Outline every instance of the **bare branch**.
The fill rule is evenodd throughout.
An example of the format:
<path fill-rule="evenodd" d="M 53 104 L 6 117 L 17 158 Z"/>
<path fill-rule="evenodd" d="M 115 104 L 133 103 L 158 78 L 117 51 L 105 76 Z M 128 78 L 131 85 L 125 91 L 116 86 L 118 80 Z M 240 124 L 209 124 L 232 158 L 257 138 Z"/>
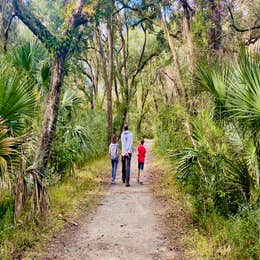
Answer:
<path fill-rule="evenodd" d="M 153 53 L 147 57 L 144 61 L 136 70 L 132 78 L 131 82 L 131 86 L 133 86 L 133 84 L 137 75 L 141 72 L 147 63 L 154 57 L 158 55 L 157 53 Z"/>
<path fill-rule="evenodd" d="M 257 25 L 252 27 L 246 28 L 239 28 L 235 23 L 234 17 L 230 7 L 228 5 L 227 7 L 228 11 L 229 11 L 232 22 L 231 25 L 236 31 L 244 33 L 243 32 L 253 31 L 252 30 L 260 29 L 260 25 Z"/>
<path fill-rule="evenodd" d="M 138 65 L 138 67 L 140 67 L 142 59 L 143 59 L 144 54 L 146 46 L 147 40 L 147 35 L 145 27 L 144 28 L 143 24 L 141 24 L 142 29 L 144 33 L 144 42 L 142 47 L 142 51 L 140 57 Z"/>

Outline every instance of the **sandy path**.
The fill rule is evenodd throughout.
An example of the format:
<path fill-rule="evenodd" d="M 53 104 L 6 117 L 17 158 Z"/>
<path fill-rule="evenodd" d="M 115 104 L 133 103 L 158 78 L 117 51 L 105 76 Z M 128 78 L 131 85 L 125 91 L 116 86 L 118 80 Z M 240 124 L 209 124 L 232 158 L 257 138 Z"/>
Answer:
<path fill-rule="evenodd" d="M 136 150 L 133 154 L 131 169 L 131 187 L 125 187 L 121 182 L 121 164 L 119 164 L 117 175 L 117 185 L 111 186 L 100 204 L 91 218 L 87 217 L 83 224 L 65 241 L 54 243 L 49 247 L 46 259 L 102 259 L 106 260 L 113 259 L 131 259 L 136 260 L 147 259 L 174 259 L 174 252 L 169 250 L 163 244 L 163 236 L 160 230 L 160 220 L 157 213 L 156 213 L 160 205 L 154 200 L 150 186 L 149 163 L 153 158 L 149 151 L 151 147 L 151 142 L 146 142 L 148 151 L 144 173 L 144 185 L 136 184 L 137 160 Z"/>

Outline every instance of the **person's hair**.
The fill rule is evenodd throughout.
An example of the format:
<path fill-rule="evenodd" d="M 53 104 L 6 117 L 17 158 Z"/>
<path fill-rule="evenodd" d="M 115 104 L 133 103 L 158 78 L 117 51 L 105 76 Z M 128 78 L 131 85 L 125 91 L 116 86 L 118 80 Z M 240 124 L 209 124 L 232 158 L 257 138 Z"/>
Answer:
<path fill-rule="evenodd" d="M 143 137 L 140 141 L 140 142 L 143 146 L 144 143 L 144 141 Z"/>
<path fill-rule="evenodd" d="M 113 134 L 111 138 L 111 143 L 114 143 L 114 145 L 117 141 L 117 136 Z"/>
<path fill-rule="evenodd" d="M 128 125 L 126 125 L 128 124 L 124 125 L 124 129 L 125 131 L 128 130 Z"/>

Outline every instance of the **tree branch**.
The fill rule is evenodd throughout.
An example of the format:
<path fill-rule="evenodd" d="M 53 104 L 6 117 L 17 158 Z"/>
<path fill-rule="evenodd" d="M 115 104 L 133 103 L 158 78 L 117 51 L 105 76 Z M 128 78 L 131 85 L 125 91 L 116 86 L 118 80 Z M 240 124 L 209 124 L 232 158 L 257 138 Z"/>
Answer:
<path fill-rule="evenodd" d="M 36 18 L 34 14 L 28 9 L 24 5 L 22 0 L 12 0 L 12 4 L 14 8 L 15 14 L 33 33 L 46 47 L 50 51 L 54 49 L 60 49 L 63 53 L 68 54 L 71 48 L 71 40 L 69 45 L 66 41 L 67 38 L 71 38 L 75 33 L 75 31 L 79 26 L 87 23 L 89 18 L 88 14 L 83 12 L 83 8 L 85 4 L 85 0 L 77 0 L 68 21 L 67 29 L 62 33 L 63 39 L 62 41 L 59 41 L 56 36 L 55 36 L 42 24 L 40 20 Z"/>
<path fill-rule="evenodd" d="M 138 67 L 133 76 L 131 82 L 130 86 L 132 87 L 136 77 L 143 69 L 148 62 L 154 57 L 158 55 L 157 53 L 152 53 L 151 55 L 147 57 L 143 63 Z"/>
<path fill-rule="evenodd" d="M 146 46 L 147 40 L 147 35 L 146 30 L 143 25 L 142 23 L 141 26 L 144 33 L 144 42 L 142 47 L 142 51 L 140 57 L 138 65 L 138 67 L 140 67 L 142 59 L 143 59 L 144 54 Z"/>
<path fill-rule="evenodd" d="M 229 11 L 232 22 L 231 25 L 236 31 L 244 33 L 242 32 L 245 32 L 250 31 L 258 29 L 260 29 L 260 25 L 252 26 L 254 27 L 244 28 L 239 28 L 235 23 L 234 17 L 230 7 L 228 5 L 227 7 L 228 11 Z"/>
<path fill-rule="evenodd" d="M 151 18 L 152 17 L 146 15 L 143 11 L 137 8 L 131 6 L 127 4 L 123 1 L 120 1 L 120 2 L 124 7 L 125 8 L 133 11 L 137 13 L 153 24 L 159 27 L 161 26 L 159 24 L 155 22 L 155 20 Z"/>
<path fill-rule="evenodd" d="M 12 0 L 12 2 L 14 9 L 15 15 L 26 25 L 41 42 L 45 45 L 48 50 L 52 50 L 54 48 L 58 45 L 58 41 L 56 37 L 40 22 L 40 20 L 35 17 L 32 12 L 25 7 L 22 1 L 23 0 Z"/>

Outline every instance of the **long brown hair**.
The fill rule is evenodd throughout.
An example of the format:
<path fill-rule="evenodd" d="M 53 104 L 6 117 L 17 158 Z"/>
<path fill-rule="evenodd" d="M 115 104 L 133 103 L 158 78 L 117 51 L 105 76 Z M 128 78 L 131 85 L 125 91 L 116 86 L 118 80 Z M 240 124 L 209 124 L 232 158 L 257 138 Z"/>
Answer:
<path fill-rule="evenodd" d="M 117 143 L 117 136 L 113 134 L 111 138 L 111 143 L 115 143 L 113 144 Z"/>

